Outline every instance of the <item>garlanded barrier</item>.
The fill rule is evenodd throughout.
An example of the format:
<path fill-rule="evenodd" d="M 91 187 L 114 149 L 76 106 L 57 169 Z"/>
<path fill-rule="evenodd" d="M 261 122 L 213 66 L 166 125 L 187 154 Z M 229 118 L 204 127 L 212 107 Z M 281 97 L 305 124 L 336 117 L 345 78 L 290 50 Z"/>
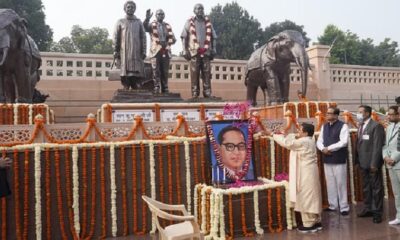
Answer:
<path fill-rule="evenodd" d="M 11 157 L 14 161 L 12 169 L 7 173 L 13 195 L 0 200 L 0 239 L 85 239 L 143 234 L 155 231 L 155 225 L 147 208 L 140 197 L 145 194 L 168 204 L 185 204 L 189 212 L 195 213 L 200 205 L 192 198 L 199 192 L 194 191 L 196 184 L 210 183 L 209 151 L 204 136 L 205 130 L 203 121 L 196 124 L 186 121 L 182 116 L 178 116 L 176 123 L 158 125 L 158 130 L 154 130 L 152 123 L 144 123 L 138 116 L 133 124 L 96 123 L 94 116 L 90 115 L 85 124 L 80 124 L 77 130 L 67 132 L 73 137 L 53 133 L 61 131 L 54 125 L 46 125 L 39 115 L 35 120 L 35 126 L 15 126 L 11 129 L 5 126 L 0 126 L 0 137 L 6 139 L 0 143 L 0 155 Z M 282 173 L 288 173 L 288 151 L 278 145 L 268 136 L 259 133 L 254 135 L 254 147 L 255 167 L 258 176 L 271 179 Z M 362 189 L 359 169 L 353 168 L 356 131 L 352 129 L 349 144 L 349 199 L 354 203 L 362 200 Z M 224 195 L 225 216 L 229 216 L 229 201 L 248 202 L 246 193 L 235 195 Z M 288 112 L 287 118 L 278 123 L 273 127 L 294 128 L 301 119 L 296 119 Z M 274 217 L 267 220 L 273 222 L 269 231 L 278 231 L 285 227 L 283 217 L 274 212 Z M 258 194 L 259 199 L 266 197 L 278 201 L 277 189 Z M 242 230 L 234 236 L 253 234 L 245 215 L 246 225 L 242 225 Z M 392 196 L 389 179 L 384 170 L 385 197 Z M 270 127 L 256 115 L 260 130 Z M 324 183 L 323 168 L 320 167 L 322 189 L 326 189 Z M 14 134 L 18 135 L 22 131 L 25 137 L 15 142 Z M 233 235 L 230 221 L 228 226 L 227 236 Z M 74 123 L 64 127 L 74 128 Z M 323 197 L 326 206 L 326 190 Z M 264 226 L 264 220 L 260 220 L 260 226 Z M 216 232 L 208 227 L 210 234 Z M 234 209 L 231 216 L 237 216 Z M 281 211 L 286 211 L 282 204 Z M 7 133 L 14 130 L 13 135 Z M 318 162 L 321 166 L 320 154 Z M 258 227 L 255 232 L 260 231 Z"/>
<path fill-rule="evenodd" d="M 27 124 L 31 125 L 34 124 L 34 117 L 39 114 L 43 116 L 44 120 L 48 125 L 54 123 L 54 114 L 53 110 L 51 110 L 47 104 L 24 104 L 20 103 L 10 104 L 6 104 L 0 103 L 0 125 L 14 125 Z"/>
<path fill-rule="evenodd" d="M 263 178 L 258 179 L 264 183 L 259 185 L 225 189 L 216 188 L 202 184 L 195 185 L 194 198 L 194 215 L 201 228 L 202 232 L 206 234 L 206 239 L 232 239 L 236 236 L 254 237 L 257 234 L 281 232 L 286 229 L 292 229 L 293 225 L 292 214 L 288 197 L 288 185 L 286 181 L 280 182 L 276 182 Z M 260 212 L 264 213 L 260 217 Z"/>

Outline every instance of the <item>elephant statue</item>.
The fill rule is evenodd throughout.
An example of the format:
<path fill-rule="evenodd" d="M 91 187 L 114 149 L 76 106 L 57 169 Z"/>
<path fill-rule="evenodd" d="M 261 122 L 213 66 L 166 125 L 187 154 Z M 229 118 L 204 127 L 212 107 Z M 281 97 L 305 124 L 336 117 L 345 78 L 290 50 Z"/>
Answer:
<path fill-rule="evenodd" d="M 308 56 L 305 49 L 305 41 L 301 33 L 293 30 L 286 30 L 274 36 L 264 45 L 254 51 L 247 62 L 247 66 L 245 82 L 247 89 L 247 99 L 254 107 L 257 103 L 256 100 L 257 90 L 259 86 L 264 94 L 264 102 L 269 105 L 274 105 L 281 104 L 288 101 L 289 94 L 290 74 L 290 64 L 293 62 L 299 66 L 301 73 L 302 86 L 300 91 L 298 93 L 300 98 L 305 98 L 307 89 L 308 71 L 310 68 Z M 268 103 L 266 100 L 266 91 L 268 95 Z"/>
<path fill-rule="evenodd" d="M 30 45 L 26 28 L 26 21 L 18 16 L 12 9 L 0 9 L 0 102 L 6 102 L 31 103 L 33 92 L 31 81 L 31 68 L 33 67 L 32 60 L 32 47 L 29 47 L 29 53 L 26 52 L 26 44 Z"/>

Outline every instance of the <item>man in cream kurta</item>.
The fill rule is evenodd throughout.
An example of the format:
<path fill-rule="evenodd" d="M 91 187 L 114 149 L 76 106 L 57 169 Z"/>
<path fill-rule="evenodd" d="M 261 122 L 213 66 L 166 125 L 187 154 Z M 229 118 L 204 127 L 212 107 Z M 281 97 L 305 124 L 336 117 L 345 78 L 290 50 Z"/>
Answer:
<path fill-rule="evenodd" d="M 312 137 L 314 133 L 314 125 L 303 123 L 297 139 L 293 133 L 286 136 L 282 135 L 273 135 L 274 140 L 280 145 L 290 150 L 289 173 L 289 197 L 291 202 L 294 203 L 294 209 L 302 214 L 303 227 L 299 227 L 299 231 L 304 232 L 314 232 L 322 229 L 321 220 L 322 205 L 321 188 L 317 160 L 317 155 L 315 141 Z"/>

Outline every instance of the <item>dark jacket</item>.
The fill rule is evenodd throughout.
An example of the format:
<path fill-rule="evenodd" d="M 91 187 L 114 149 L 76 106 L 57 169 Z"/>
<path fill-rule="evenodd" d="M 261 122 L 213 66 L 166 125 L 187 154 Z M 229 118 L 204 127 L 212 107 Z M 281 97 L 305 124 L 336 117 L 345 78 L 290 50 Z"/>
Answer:
<path fill-rule="evenodd" d="M 368 169 L 372 167 L 379 168 L 383 165 L 382 149 L 385 141 L 385 134 L 383 126 L 376 122 L 371 119 L 368 123 L 364 130 L 362 134 L 358 136 L 356 151 L 356 163 L 359 163 L 362 169 Z"/>
<path fill-rule="evenodd" d="M 343 122 L 338 120 L 339 121 L 335 121 L 331 126 L 330 123 L 328 123 L 324 124 L 323 129 L 323 143 L 324 147 L 327 147 L 331 145 L 340 141 L 340 135 L 342 128 L 344 124 Z M 348 153 L 347 149 L 347 145 L 346 147 L 341 148 L 336 151 L 332 151 L 330 155 L 327 155 L 323 154 L 323 161 L 324 163 L 333 164 L 342 164 L 346 163 Z"/>

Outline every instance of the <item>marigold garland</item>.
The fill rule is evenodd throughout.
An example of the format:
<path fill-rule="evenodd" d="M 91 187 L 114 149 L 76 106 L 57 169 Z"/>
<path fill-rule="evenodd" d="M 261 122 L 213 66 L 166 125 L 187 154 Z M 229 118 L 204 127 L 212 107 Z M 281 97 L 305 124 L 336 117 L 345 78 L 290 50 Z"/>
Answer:
<path fill-rule="evenodd" d="M 145 146 L 142 142 L 140 145 L 141 163 L 141 170 L 142 195 L 146 195 L 146 187 L 145 162 L 146 162 L 145 155 Z M 146 233 L 147 221 L 146 217 L 147 213 L 147 209 L 145 205 L 146 204 L 142 204 L 142 218 L 143 224 L 141 234 L 145 234 Z"/>
<path fill-rule="evenodd" d="M 198 164 L 197 147 L 197 142 L 193 142 L 192 144 L 193 160 L 193 168 L 194 182 L 195 184 L 199 183 L 198 172 Z"/>
<path fill-rule="evenodd" d="M 230 235 L 231 233 L 230 238 L 232 238 L 233 240 L 234 236 L 234 232 L 233 215 L 233 208 L 232 204 L 233 206 L 232 199 L 232 193 L 229 193 L 228 198 L 229 198 L 228 202 L 229 216 L 229 225 Z"/>
<path fill-rule="evenodd" d="M 19 181 L 20 183 L 19 172 L 19 167 L 18 150 L 14 148 L 13 157 L 14 161 L 12 165 L 13 166 L 14 178 L 14 192 L 13 190 L 15 205 L 14 204 L 15 210 L 14 208 L 15 216 L 15 221 L 16 237 L 17 239 L 21 239 L 21 235 L 20 208 L 20 194 L 19 189 L 20 191 L 20 186 Z"/>
<path fill-rule="evenodd" d="M 266 176 L 265 164 L 266 160 L 265 158 L 265 154 L 263 154 L 263 150 L 264 152 L 266 148 L 265 147 L 263 138 L 259 138 L 258 140 L 258 144 L 255 144 L 256 150 L 257 154 L 258 153 L 260 164 L 260 168 L 261 176 L 264 177 Z"/>
<path fill-rule="evenodd" d="M 180 204 L 182 203 L 181 198 L 181 193 L 180 172 L 180 161 L 179 146 L 177 142 L 175 144 L 175 161 L 176 173 L 176 177 L 177 195 L 177 203 Z"/>
<path fill-rule="evenodd" d="M 28 198 L 29 200 L 29 149 L 25 149 L 24 154 L 24 195 L 23 206 L 24 204 L 23 211 L 23 218 L 24 216 L 23 225 L 23 239 L 27 239 L 28 235 L 28 230 L 29 216 L 28 218 L 29 203 Z"/>
<path fill-rule="evenodd" d="M 87 169 L 87 150 L 84 146 L 82 149 L 82 181 L 83 185 L 82 190 L 82 198 L 83 202 L 82 209 L 82 227 L 81 238 L 83 238 L 86 236 L 87 224 L 87 216 L 88 194 L 88 188 Z"/>
<path fill-rule="evenodd" d="M 202 141 L 200 143 L 200 156 L 201 166 L 201 170 L 202 182 L 205 182 L 206 180 L 206 175 L 205 170 L 206 172 L 205 161 L 206 161 L 205 156 L 205 150 L 204 152 L 205 147 L 205 143 L 206 142 Z"/>
<path fill-rule="evenodd" d="M 172 188 L 173 184 L 172 179 L 172 158 L 171 149 L 171 145 L 168 144 L 167 146 L 168 168 L 168 191 L 169 203 L 172 204 L 173 204 L 173 195 Z"/>
<path fill-rule="evenodd" d="M 7 233 L 7 226 L 6 215 L 7 217 L 6 210 L 7 212 L 6 198 L 2 198 L 1 201 L 1 210 L 2 208 L 1 217 L 1 237 L 2 239 L 6 239 Z"/>
<path fill-rule="evenodd" d="M 107 235 L 107 226 L 106 201 L 106 197 L 105 170 L 105 151 L 104 146 L 100 146 L 100 175 L 101 195 L 101 199 L 102 219 L 102 234 L 101 238 L 105 238 Z M 124 175 L 125 171 L 122 171 L 122 162 L 123 162 L 121 157 L 121 176 Z M 127 212 L 125 208 L 124 214 L 128 213 Z M 122 189 L 124 186 L 124 181 L 122 184 Z M 124 191 L 123 192 L 123 196 L 125 196 Z M 122 153 L 122 148 L 121 151 Z M 124 210 L 124 205 L 123 208 Z"/>
<path fill-rule="evenodd" d="M 128 214 L 127 207 L 127 199 L 126 180 L 126 167 L 125 150 L 125 146 L 121 145 L 123 146 L 120 146 L 120 152 L 121 172 L 121 178 L 122 198 L 122 202 L 123 222 L 123 230 L 122 232 L 123 236 L 127 236 L 128 234 L 128 225 L 127 212 Z M 104 219 L 106 215 L 103 215 L 103 217 Z M 105 223 L 104 226 L 106 226 Z M 105 206 L 105 201 L 104 204 Z"/>
<path fill-rule="evenodd" d="M 158 158 L 159 166 L 159 171 L 160 195 L 161 202 L 164 202 L 164 175 L 163 160 L 162 151 L 163 153 L 162 145 L 160 144 L 158 144 L 158 154 L 159 160 Z"/>
<path fill-rule="evenodd" d="M 245 204 L 244 193 L 242 193 L 240 197 L 241 204 L 241 219 L 243 235 L 246 237 L 252 237 L 255 235 L 252 233 L 247 231 L 246 218 Z"/>
<path fill-rule="evenodd" d="M 68 214 L 70 225 L 69 223 L 71 234 L 74 240 L 78 239 L 77 235 L 76 234 L 76 230 L 74 224 L 74 216 L 72 200 L 71 182 L 70 180 L 71 174 L 70 157 L 69 152 L 70 150 L 67 146 L 64 151 L 65 159 L 65 171 L 66 179 L 65 177 L 66 186 L 67 202 L 68 210 Z"/>
<path fill-rule="evenodd" d="M 45 152 L 45 179 L 46 203 L 46 235 L 47 239 L 51 239 L 51 187 L 50 185 L 51 183 L 50 178 L 51 180 L 50 163 L 51 165 L 50 158 L 50 149 L 46 147 Z"/>
<path fill-rule="evenodd" d="M 276 232 L 282 232 L 283 230 L 282 218 L 281 213 L 282 209 L 281 196 L 281 188 L 279 187 L 277 188 L 276 189 L 276 194 L 277 208 L 277 212 L 278 228 L 277 227 Z"/>
<path fill-rule="evenodd" d="M 211 216 L 212 218 L 210 211 L 210 201 L 211 189 L 208 189 L 206 192 L 206 220 L 207 218 L 206 227 L 206 232 L 209 233 L 211 228 Z"/>
<path fill-rule="evenodd" d="M 91 212 L 90 221 L 90 230 L 87 238 L 85 239 L 92 239 L 95 229 L 95 223 L 96 201 L 96 149 L 97 148 L 93 147 L 91 149 L 91 187 L 92 185 L 91 192 L 91 209 L 90 214 Z"/>
<path fill-rule="evenodd" d="M 59 149 L 55 147 L 55 169 L 56 179 L 57 199 L 57 207 L 59 220 L 60 226 L 61 237 L 64 239 L 68 239 L 68 238 L 65 231 L 65 225 L 63 211 L 63 204 L 62 199 L 63 199 L 62 195 L 60 169 L 60 156 Z"/>
<path fill-rule="evenodd" d="M 132 150 L 132 160 L 131 158 L 132 164 L 132 185 L 133 207 L 133 231 L 136 235 L 138 232 L 137 227 L 138 229 L 137 223 L 138 219 L 137 215 L 138 211 L 137 202 L 137 171 L 136 164 L 137 160 L 136 155 L 136 150 L 135 145 L 133 145 L 131 146 Z"/>
<path fill-rule="evenodd" d="M 270 155 L 271 157 L 270 148 L 270 141 L 273 141 L 269 139 L 267 142 L 267 138 L 263 138 L 265 150 L 265 158 L 266 162 L 265 171 L 265 177 L 269 179 L 271 178 L 271 160 Z"/>
<path fill-rule="evenodd" d="M 270 233 L 274 233 L 276 231 L 273 228 L 272 223 L 273 225 L 272 210 L 272 202 L 271 204 L 272 198 L 272 191 L 271 189 L 267 189 L 267 203 L 268 219 L 268 228 L 270 232 Z"/>
<path fill-rule="evenodd" d="M 308 118 L 307 114 L 306 103 L 302 102 L 301 102 L 299 103 L 298 104 L 298 115 L 297 113 L 298 118 Z"/>

